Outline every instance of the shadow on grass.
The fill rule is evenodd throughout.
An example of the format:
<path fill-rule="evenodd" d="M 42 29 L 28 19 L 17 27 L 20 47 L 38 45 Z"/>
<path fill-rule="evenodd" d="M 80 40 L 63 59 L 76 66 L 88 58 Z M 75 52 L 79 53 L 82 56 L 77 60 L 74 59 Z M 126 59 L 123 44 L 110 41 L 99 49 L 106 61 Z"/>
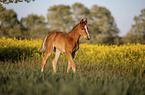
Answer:
<path fill-rule="evenodd" d="M 36 47 L 32 48 L 28 47 L 27 48 L 23 48 L 19 47 L 21 48 L 17 47 L 14 47 L 10 49 L 8 48 L 3 49 L 3 51 L 0 51 L 0 61 L 6 61 L 11 60 L 13 62 L 20 60 L 23 60 L 29 57 L 33 57 L 33 54 L 36 53 L 40 54 L 41 56 L 43 53 L 44 52 L 35 51 L 37 50 Z"/>

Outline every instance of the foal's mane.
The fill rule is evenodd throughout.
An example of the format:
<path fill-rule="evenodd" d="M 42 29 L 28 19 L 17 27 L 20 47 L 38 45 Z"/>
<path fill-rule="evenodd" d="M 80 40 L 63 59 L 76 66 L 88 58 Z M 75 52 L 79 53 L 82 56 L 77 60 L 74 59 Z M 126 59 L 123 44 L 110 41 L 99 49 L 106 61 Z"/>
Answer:
<path fill-rule="evenodd" d="M 68 34 L 74 31 L 79 24 L 78 24 L 73 27 L 73 28 Z"/>
<path fill-rule="evenodd" d="M 73 27 L 72 32 L 78 25 L 77 23 L 77 25 Z"/>
<path fill-rule="evenodd" d="M 73 28 L 69 33 L 73 31 L 80 23 L 78 23 L 78 24 L 73 27 Z M 85 23 L 84 21 L 83 23 Z"/>

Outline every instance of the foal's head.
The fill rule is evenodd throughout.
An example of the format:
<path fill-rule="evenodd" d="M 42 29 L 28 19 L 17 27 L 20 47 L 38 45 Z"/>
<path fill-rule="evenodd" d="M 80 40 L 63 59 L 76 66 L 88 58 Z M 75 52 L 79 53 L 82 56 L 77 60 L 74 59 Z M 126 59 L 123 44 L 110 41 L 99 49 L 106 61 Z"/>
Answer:
<path fill-rule="evenodd" d="M 87 18 L 85 21 L 82 19 L 79 24 L 79 29 L 78 27 L 79 31 L 79 34 L 83 36 L 86 40 L 89 40 L 90 38 L 87 28 L 86 23 L 87 25 Z"/>

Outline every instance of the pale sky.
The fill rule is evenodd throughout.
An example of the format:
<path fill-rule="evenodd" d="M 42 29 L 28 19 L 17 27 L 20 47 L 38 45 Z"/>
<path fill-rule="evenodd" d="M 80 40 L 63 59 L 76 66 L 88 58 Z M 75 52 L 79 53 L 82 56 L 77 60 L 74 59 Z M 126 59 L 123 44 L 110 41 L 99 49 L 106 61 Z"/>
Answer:
<path fill-rule="evenodd" d="M 51 6 L 61 4 L 67 5 L 71 5 L 75 3 L 76 2 L 82 3 L 84 5 L 89 8 L 93 5 L 96 5 L 105 7 L 111 11 L 112 15 L 114 18 L 120 31 L 119 35 L 122 36 L 126 34 L 130 29 L 132 24 L 134 24 L 133 18 L 135 17 L 133 16 L 138 16 L 140 14 L 140 10 L 144 9 L 145 7 L 145 0 L 36 0 L 33 2 L 29 3 L 21 2 L 23 3 L 11 4 L 7 4 L 9 5 L 4 4 L 2 5 L 8 9 L 15 9 L 13 10 L 17 13 L 19 21 L 22 17 L 26 17 L 28 15 L 34 13 L 32 14 L 43 15 L 45 18 L 47 14 L 47 9 Z"/>

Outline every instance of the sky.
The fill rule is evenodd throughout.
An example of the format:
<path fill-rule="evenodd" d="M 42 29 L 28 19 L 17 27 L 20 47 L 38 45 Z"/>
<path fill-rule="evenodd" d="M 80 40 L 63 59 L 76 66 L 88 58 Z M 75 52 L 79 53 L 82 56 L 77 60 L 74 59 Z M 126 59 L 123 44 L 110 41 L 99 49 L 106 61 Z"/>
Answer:
<path fill-rule="evenodd" d="M 32 14 L 43 15 L 45 17 L 46 17 L 48 8 L 51 6 L 56 5 L 62 4 L 67 5 L 71 5 L 75 3 L 76 2 L 81 3 L 88 8 L 91 8 L 91 6 L 96 5 L 103 7 L 104 7 L 110 10 L 120 31 L 119 36 L 124 36 L 130 29 L 132 24 L 134 24 L 134 22 L 133 18 L 141 14 L 140 11 L 145 8 L 145 0 L 34 0 L 36 1 L 32 1 L 29 3 L 23 2 L 15 4 L 16 3 L 11 3 L 7 5 L 8 4 L 3 4 L 4 7 L 6 7 L 6 9 L 15 9 L 13 10 L 17 13 L 19 21 L 22 17 L 27 17 L 28 15 L 34 13 Z"/>

